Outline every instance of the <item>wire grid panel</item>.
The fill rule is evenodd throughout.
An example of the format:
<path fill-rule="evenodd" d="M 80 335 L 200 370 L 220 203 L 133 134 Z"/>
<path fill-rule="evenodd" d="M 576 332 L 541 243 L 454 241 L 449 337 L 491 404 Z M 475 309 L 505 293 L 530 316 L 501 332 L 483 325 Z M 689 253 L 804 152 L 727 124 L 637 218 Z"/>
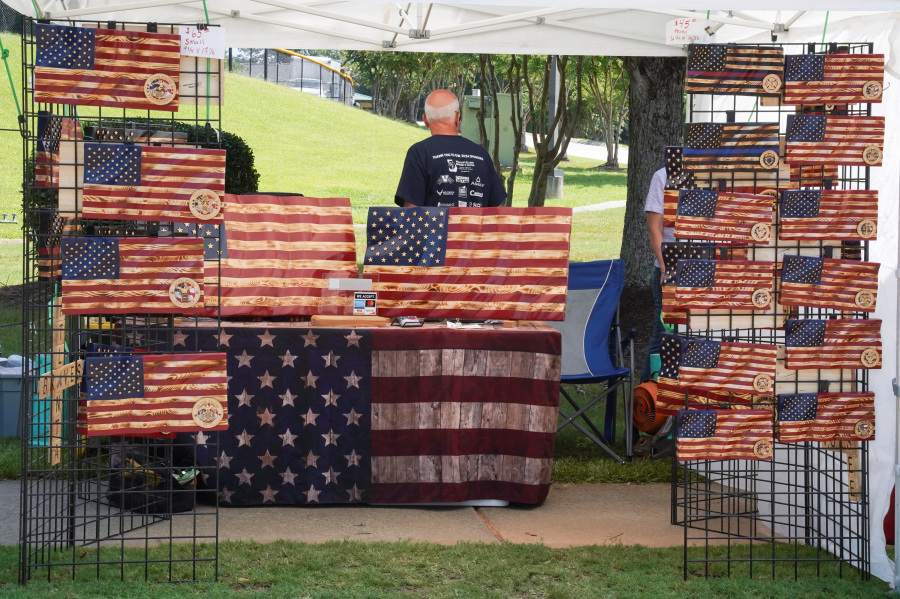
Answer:
<path fill-rule="evenodd" d="M 815 576 L 828 572 L 869 578 L 869 522 L 867 482 L 868 460 L 867 443 L 859 441 L 779 443 L 772 436 L 772 461 L 735 460 L 673 463 L 672 522 L 684 526 L 684 576 L 762 576 L 780 578 Z M 788 189 L 869 190 L 869 166 L 805 166 L 799 169 L 783 164 L 773 171 L 736 172 L 732 171 L 694 172 L 694 183 L 701 189 L 772 195 L 776 200 L 770 240 L 763 244 L 716 244 L 718 259 L 771 262 L 775 287 L 769 311 L 689 310 L 686 324 L 678 325 L 679 333 L 689 338 L 785 345 L 784 325 L 788 318 L 868 318 L 867 312 L 780 305 L 779 264 L 785 255 L 868 260 L 867 242 L 781 240 L 781 191 Z M 783 139 L 788 115 L 802 113 L 845 115 L 871 115 L 869 103 L 834 106 L 784 106 L 776 100 L 729 95 L 687 94 L 688 123 L 778 123 L 784 149 Z M 771 410 L 774 419 L 776 394 L 864 391 L 869 387 L 865 369 L 786 369 L 783 347 L 779 351 L 773 395 L 752 397 L 752 408 Z M 828 47 L 828 53 L 872 53 L 871 43 Z M 786 55 L 817 52 L 818 48 L 805 44 L 780 44 Z M 729 401 L 709 406 L 722 408 L 748 407 L 746 398 L 729 394 Z M 684 408 L 708 406 L 689 404 L 686 396 Z"/>
<path fill-rule="evenodd" d="M 33 366 L 25 375 L 20 558 L 20 583 L 36 580 L 113 578 L 161 581 L 215 580 L 218 575 L 218 498 L 195 469 L 197 447 L 216 438 L 203 433 L 153 436 L 86 436 L 84 413 L 83 361 L 86 357 L 121 352 L 147 355 L 178 352 L 171 336 L 175 322 L 183 330 L 191 326 L 189 320 L 174 316 L 133 313 L 109 315 L 101 306 L 94 315 L 65 315 L 62 309 L 60 239 L 67 237 L 94 238 L 99 236 L 164 238 L 172 235 L 172 224 L 140 220 L 84 219 L 81 204 L 84 195 L 85 143 L 119 143 L 158 147 L 221 148 L 222 61 L 181 56 L 178 111 L 143 110 L 35 102 L 36 21 L 25 19 L 22 38 L 24 114 L 23 165 L 25 214 L 23 332 L 24 355 Z M 178 25 L 129 23 L 65 22 L 67 26 L 178 33 Z"/>

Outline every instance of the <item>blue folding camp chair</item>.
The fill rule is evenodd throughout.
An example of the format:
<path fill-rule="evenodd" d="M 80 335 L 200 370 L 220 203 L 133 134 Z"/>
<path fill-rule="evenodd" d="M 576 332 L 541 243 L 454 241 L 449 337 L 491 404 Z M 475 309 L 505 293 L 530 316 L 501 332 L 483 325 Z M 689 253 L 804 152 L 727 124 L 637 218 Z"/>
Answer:
<path fill-rule="evenodd" d="M 622 335 L 619 323 L 618 305 L 624 284 L 624 260 L 605 260 L 570 264 L 565 322 L 550 323 L 562 333 L 562 358 L 561 393 L 574 411 L 568 414 L 561 405 L 559 412 L 562 419 L 558 425 L 558 431 L 571 424 L 620 463 L 626 462 L 609 447 L 615 437 L 616 408 L 618 392 L 622 387 L 625 412 L 625 430 L 624 435 L 627 459 L 632 457 L 632 423 L 631 392 L 633 388 L 633 334 Z M 570 387 L 588 384 L 606 384 L 605 390 L 579 404 L 572 395 L 583 395 L 583 391 L 571 394 Z M 600 431 L 587 414 L 589 409 L 606 399 L 604 431 Z"/>

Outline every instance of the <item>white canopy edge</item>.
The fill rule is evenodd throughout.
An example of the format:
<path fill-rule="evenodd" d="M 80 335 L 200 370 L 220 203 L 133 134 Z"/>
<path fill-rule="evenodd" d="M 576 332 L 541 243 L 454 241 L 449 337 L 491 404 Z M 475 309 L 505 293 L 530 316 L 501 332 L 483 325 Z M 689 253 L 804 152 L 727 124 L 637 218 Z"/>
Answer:
<path fill-rule="evenodd" d="M 678 18 L 707 18 L 724 24 L 716 38 L 743 38 L 756 33 L 789 30 L 794 27 L 825 27 L 825 9 L 846 7 L 846 3 L 805 0 L 757 0 L 752 13 L 728 9 L 729 2 L 706 2 L 701 9 L 675 9 L 665 0 L 603 1 L 563 0 L 550 7 L 534 0 L 493 0 L 487 7 L 474 0 L 457 0 L 447 3 L 396 3 L 367 0 L 342 1 L 326 0 L 208 0 L 206 6 L 199 0 L 36 0 L 42 17 L 56 21 L 77 20 L 155 22 L 193 24 L 205 22 L 207 11 L 210 24 L 226 27 L 229 46 L 261 48 L 295 47 L 347 50 L 400 50 L 404 51 L 509 53 L 638 56 L 665 56 L 684 55 L 684 47 L 665 45 L 665 22 Z M 855 9 L 874 10 L 897 7 L 895 0 L 862 0 L 853 4 Z M 32 0 L 3 0 L 25 15 L 36 16 Z M 858 18 L 861 12 L 834 12 L 829 15 L 829 29 L 847 18 Z"/>

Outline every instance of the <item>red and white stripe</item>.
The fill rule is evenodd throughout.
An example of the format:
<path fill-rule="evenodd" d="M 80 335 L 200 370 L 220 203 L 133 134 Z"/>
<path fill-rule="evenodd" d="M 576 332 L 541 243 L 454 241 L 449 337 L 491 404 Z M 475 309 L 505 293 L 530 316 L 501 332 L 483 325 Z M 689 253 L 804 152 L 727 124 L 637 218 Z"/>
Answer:
<path fill-rule="evenodd" d="M 693 438 L 678 437 L 676 443 L 676 456 L 679 461 L 749 459 L 747 460 L 771 459 L 771 451 L 767 457 L 760 458 L 754 451 L 757 441 L 767 441 L 771 444 L 773 437 L 772 412 L 768 410 L 717 410 L 716 432 L 713 437 Z"/>
<path fill-rule="evenodd" d="M 862 220 L 878 221 L 878 190 L 820 190 L 819 214 L 815 217 L 793 218 L 781 218 L 779 238 L 783 240 L 811 239 L 828 240 L 861 240 L 857 228 Z"/>
<path fill-rule="evenodd" d="M 777 439 L 783 443 L 812 441 L 857 441 L 861 440 L 855 429 L 857 422 L 864 421 L 875 427 L 874 392 L 849 392 L 845 393 L 818 393 L 816 416 L 813 420 L 795 421 L 777 421 Z M 874 441 L 874 434 L 870 437 L 866 437 L 866 441 Z"/>
<path fill-rule="evenodd" d="M 760 375 L 767 375 L 770 381 L 775 382 L 777 349 L 775 345 L 745 343 L 739 342 L 721 342 L 717 366 L 713 368 L 706 368 L 687 366 L 682 361 L 679 371 L 679 381 L 691 389 L 739 393 L 760 393 L 754 386 L 754 379 Z"/>
<path fill-rule="evenodd" d="M 768 310 L 769 306 L 756 306 L 753 302 L 753 294 L 760 290 L 767 290 L 772 297 L 774 290 L 774 273 L 773 262 L 753 261 L 732 260 L 730 261 L 716 261 L 714 282 L 712 287 L 675 286 L 675 307 L 680 310 L 721 309 L 734 309 L 763 311 Z"/>
<path fill-rule="evenodd" d="M 824 67 L 824 79 L 820 81 L 784 81 L 783 103 L 789 105 L 835 103 L 839 102 L 864 103 L 881 102 L 881 96 L 875 99 L 868 99 L 863 94 L 863 86 L 871 81 L 876 81 L 883 86 L 884 70 L 884 54 L 834 54 L 825 56 Z"/>
<path fill-rule="evenodd" d="M 785 364 L 786 368 L 794 370 L 810 369 L 859 368 L 881 368 L 881 364 L 867 366 L 861 360 L 862 351 L 869 349 L 876 349 L 880 356 L 882 345 L 880 330 L 882 321 L 877 319 L 831 319 L 826 322 L 824 346 L 786 347 Z"/>
<path fill-rule="evenodd" d="M 850 260 L 825 258 L 822 271 L 820 284 L 784 282 L 782 275 L 779 303 L 784 306 L 794 305 L 854 311 L 871 312 L 875 310 L 875 302 L 868 308 L 859 307 L 855 302 L 858 292 L 865 291 L 877 299 L 879 263 L 873 263 Z"/>
<path fill-rule="evenodd" d="M 774 197 L 767 195 L 761 195 L 737 193 L 718 193 L 714 218 L 705 218 L 694 216 L 676 215 L 675 226 L 675 238 L 687 238 L 765 244 L 766 240 L 757 241 L 751 235 L 752 228 L 757 224 L 772 225 Z"/>
<path fill-rule="evenodd" d="M 826 118 L 826 123 L 823 141 L 806 142 L 786 140 L 785 145 L 785 161 L 790 164 L 803 165 L 833 164 L 855 166 L 881 166 L 882 160 L 868 165 L 863 159 L 863 152 L 873 145 L 883 152 L 884 148 L 885 118 L 880 116 L 828 116 Z"/>

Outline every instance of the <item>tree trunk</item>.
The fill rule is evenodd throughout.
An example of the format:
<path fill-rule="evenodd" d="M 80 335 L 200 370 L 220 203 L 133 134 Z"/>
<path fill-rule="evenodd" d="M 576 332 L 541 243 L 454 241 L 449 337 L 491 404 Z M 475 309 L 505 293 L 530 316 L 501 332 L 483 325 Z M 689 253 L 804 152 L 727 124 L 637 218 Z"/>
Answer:
<path fill-rule="evenodd" d="M 664 147 L 681 143 L 683 126 L 683 85 L 685 58 L 629 57 L 623 61 L 630 78 L 629 105 L 629 140 L 630 144 L 625 221 L 620 255 L 626 262 L 625 285 L 648 287 L 653 261 L 646 226 L 644 204 L 653 173 L 664 165 Z"/>

